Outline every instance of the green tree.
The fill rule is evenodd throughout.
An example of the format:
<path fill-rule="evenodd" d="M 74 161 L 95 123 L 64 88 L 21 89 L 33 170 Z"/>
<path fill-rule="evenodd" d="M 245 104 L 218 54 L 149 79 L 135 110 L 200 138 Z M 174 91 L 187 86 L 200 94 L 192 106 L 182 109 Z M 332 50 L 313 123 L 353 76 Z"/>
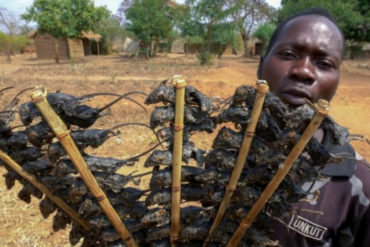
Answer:
<path fill-rule="evenodd" d="M 127 30 L 135 34 L 136 38 L 140 41 L 140 53 L 144 55 L 147 58 L 155 55 L 159 41 L 166 39 L 170 36 L 174 24 L 173 9 L 171 6 L 171 1 L 167 0 L 135 0 L 133 4 L 126 10 L 126 20 L 127 18 L 126 26 Z M 154 46 L 152 47 L 153 42 Z"/>
<path fill-rule="evenodd" d="M 4 52 L 7 56 L 7 62 L 11 62 L 10 58 L 10 54 L 12 54 L 16 52 L 22 52 L 26 46 L 30 44 L 31 42 L 27 37 L 23 35 L 19 35 L 11 36 L 2 32 L 0 32 L 0 52 Z"/>
<path fill-rule="evenodd" d="M 200 36 L 202 39 L 202 45 L 200 53 L 198 57 L 202 65 L 205 65 L 211 63 L 212 57 L 212 51 L 211 49 L 217 35 L 214 35 L 216 28 L 222 29 L 222 24 L 227 22 L 227 20 L 231 13 L 235 10 L 234 7 L 227 8 L 225 0 L 188 0 L 185 2 L 188 7 L 187 18 L 185 25 L 186 29 L 185 33 L 190 34 L 191 27 L 194 27 L 195 32 L 193 34 L 194 37 Z"/>
<path fill-rule="evenodd" d="M 228 7 L 234 7 L 235 11 L 233 11 L 231 15 L 237 26 L 243 41 L 244 49 L 244 56 L 249 56 L 248 47 L 248 43 L 253 32 L 258 24 L 262 22 L 267 20 L 271 21 L 276 11 L 275 9 L 267 4 L 265 0 L 226 0 Z"/>
<path fill-rule="evenodd" d="M 202 35 L 204 32 L 204 26 L 200 24 L 198 20 L 195 18 L 193 18 L 194 13 L 193 15 L 194 10 L 189 7 L 191 6 L 186 5 L 182 5 L 177 8 L 177 12 L 175 20 L 175 23 L 176 27 L 180 29 L 181 36 L 184 38 L 185 44 L 185 52 L 186 56 L 189 53 L 190 47 L 198 47 L 202 45 Z"/>
<path fill-rule="evenodd" d="M 112 51 L 113 43 L 115 40 L 122 39 L 126 34 L 125 30 L 120 26 L 120 21 L 114 16 L 112 14 L 106 7 L 100 7 L 96 9 L 98 13 L 101 17 L 98 23 L 93 27 L 93 31 L 100 34 L 102 38 L 100 42 L 100 52 L 103 54 L 110 54 Z"/>
<path fill-rule="evenodd" d="M 11 43 L 12 43 L 9 35 L 4 34 L 6 33 L 0 32 L 0 51 L 5 53 L 7 56 L 7 62 L 9 63 L 11 62 L 10 55 L 10 51 L 12 46 Z"/>
<path fill-rule="evenodd" d="M 64 38 L 72 38 L 79 37 L 82 31 L 88 31 L 93 29 L 93 28 L 103 16 L 101 11 L 97 11 L 92 0 L 34 0 L 34 1 L 31 7 L 27 8 L 27 13 L 21 16 L 24 20 L 37 22 L 39 33 L 49 33 L 57 39 Z M 58 44 L 56 39 L 55 44 L 55 62 L 59 64 Z"/>
<path fill-rule="evenodd" d="M 257 28 L 257 30 L 253 33 L 253 37 L 258 38 L 261 42 L 262 43 L 261 54 L 264 54 L 266 51 L 267 45 L 273 33 L 276 28 L 276 25 L 273 23 L 265 23 L 261 25 Z"/>
<path fill-rule="evenodd" d="M 213 42 L 212 52 L 216 53 L 218 58 L 221 58 L 227 47 L 235 48 L 236 49 L 238 45 L 237 43 L 238 33 L 234 30 L 236 30 L 236 26 L 234 23 L 230 23 L 226 22 L 227 23 L 222 23 L 215 26 L 214 29 L 212 40 Z"/>
<path fill-rule="evenodd" d="M 207 28 L 209 28 L 206 23 L 203 23 L 200 17 L 197 12 L 199 10 L 194 7 L 196 6 L 183 5 L 178 8 L 178 18 L 176 23 L 177 27 L 181 30 L 181 34 L 185 41 L 185 52 L 188 53 L 188 48 L 191 47 L 195 48 L 200 47 L 201 51 L 208 47 L 206 46 L 210 45 L 210 51 L 202 52 L 205 56 L 209 53 L 216 53 L 219 59 L 225 50 L 228 46 L 236 48 L 237 44 L 237 35 L 235 32 L 235 26 L 233 22 L 227 22 L 226 20 L 217 22 L 213 24 L 210 36 L 210 42 L 206 44 L 206 35 L 209 34 Z"/>
<path fill-rule="evenodd" d="M 282 3 L 282 7 L 278 14 L 278 22 L 284 19 L 292 14 L 302 10 L 314 7 L 323 7 L 329 10 L 336 19 L 340 28 L 342 29 L 345 36 L 347 40 L 352 41 L 358 41 L 358 42 L 370 40 L 370 2 L 367 0 L 348 0 L 344 1 L 340 0 L 312 0 L 308 1 L 302 0 L 284 0 Z"/>
<path fill-rule="evenodd" d="M 357 0 L 356 8 L 355 8 L 359 13 L 361 16 L 361 20 L 359 21 L 359 25 L 357 26 L 356 31 L 355 37 L 353 37 L 354 40 L 359 41 L 365 41 L 369 42 L 370 40 L 370 1 L 366 0 Z"/>

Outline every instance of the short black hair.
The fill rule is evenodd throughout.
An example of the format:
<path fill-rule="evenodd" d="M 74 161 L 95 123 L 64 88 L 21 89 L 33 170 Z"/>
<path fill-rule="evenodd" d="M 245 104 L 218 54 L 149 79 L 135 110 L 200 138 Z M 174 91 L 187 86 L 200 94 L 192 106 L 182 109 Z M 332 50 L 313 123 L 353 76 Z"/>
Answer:
<path fill-rule="evenodd" d="M 315 7 L 317 8 L 312 8 L 299 12 L 298 12 L 291 16 L 280 22 L 270 39 L 268 46 L 264 55 L 264 56 L 268 55 L 279 36 L 281 32 L 281 31 L 289 21 L 298 17 L 308 15 L 317 15 L 322 16 L 328 19 L 329 20 L 336 26 L 340 33 L 343 41 L 342 58 L 344 57 L 345 47 L 345 37 L 342 31 L 339 27 L 338 24 L 334 18 L 327 9 L 323 8 L 319 7 L 321 8 Z"/>

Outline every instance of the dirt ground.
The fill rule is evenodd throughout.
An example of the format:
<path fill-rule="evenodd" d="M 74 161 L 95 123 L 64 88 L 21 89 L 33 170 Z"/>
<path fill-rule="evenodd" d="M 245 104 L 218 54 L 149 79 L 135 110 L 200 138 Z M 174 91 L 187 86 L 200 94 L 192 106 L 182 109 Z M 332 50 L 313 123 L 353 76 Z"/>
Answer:
<path fill-rule="evenodd" d="M 182 74 L 189 84 L 194 86 L 208 96 L 226 98 L 231 96 L 236 88 L 242 84 L 253 85 L 256 80 L 256 70 L 258 63 L 258 58 L 245 58 L 234 56 L 228 56 L 216 61 L 214 65 L 207 67 L 201 67 L 194 56 L 179 55 L 160 56 L 149 60 L 134 59 L 121 55 L 94 57 L 88 57 L 78 62 L 63 61 L 57 66 L 53 60 L 37 60 L 32 55 L 14 57 L 12 64 L 5 64 L 5 58 L 0 57 L 0 89 L 9 86 L 15 86 L 16 89 L 9 90 L 7 94 L 0 96 L 0 106 L 4 105 L 13 96 L 20 90 L 33 86 L 41 85 L 51 92 L 59 90 L 75 95 L 81 95 L 98 92 L 108 92 L 123 93 L 131 91 L 138 91 L 149 92 L 158 85 L 160 81 L 170 77 L 175 74 Z M 0 176 L 0 246 L 69 246 L 68 235 L 68 229 L 56 233 L 52 231 L 52 219 L 43 219 L 38 208 L 38 200 L 33 198 L 31 204 L 27 204 L 17 198 L 17 193 L 21 187 L 18 183 L 12 190 L 8 191 L 4 184 L 4 178 Z M 342 68 L 342 75 L 341 82 L 336 95 L 332 102 L 331 116 L 340 124 L 348 128 L 351 133 L 358 134 L 370 139 L 370 109 L 370 61 L 344 61 Z M 156 141 L 153 134 L 147 129 L 143 127 L 124 127 L 120 135 L 110 139 L 100 148 L 88 152 L 93 155 L 127 158 L 149 149 Z M 101 127 L 108 128 L 124 122 L 149 122 L 150 113 L 153 108 L 147 106 L 147 112 L 137 105 L 124 100 L 111 108 L 111 113 L 107 116 L 98 120 L 94 127 Z M 370 146 L 361 140 L 352 143 L 358 152 L 370 161 Z M 196 137 L 199 145 L 206 148 L 213 136 L 200 134 Z M 98 106 L 102 106 L 115 98 L 104 96 L 93 100 L 91 104 Z M 21 97 L 23 103 L 28 101 L 30 92 Z M 138 102 L 144 102 L 144 97 L 139 95 L 134 97 Z M 139 165 L 134 170 L 145 171 Z M 5 173 L 5 169 L 0 168 L 0 175 Z M 132 169 L 121 172 L 129 173 Z"/>

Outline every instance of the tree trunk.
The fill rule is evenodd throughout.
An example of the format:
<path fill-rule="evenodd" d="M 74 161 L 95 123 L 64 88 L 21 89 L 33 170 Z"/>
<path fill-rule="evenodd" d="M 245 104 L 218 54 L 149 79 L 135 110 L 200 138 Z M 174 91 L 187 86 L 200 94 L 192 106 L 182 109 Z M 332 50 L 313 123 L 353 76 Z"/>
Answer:
<path fill-rule="evenodd" d="M 148 42 L 146 46 L 147 50 L 146 48 L 146 54 L 145 58 L 148 59 L 150 58 L 151 50 L 151 48 L 152 46 L 150 41 L 149 44 Z"/>
<path fill-rule="evenodd" d="M 11 63 L 11 53 L 8 49 L 6 52 L 6 61 L 9 63 Z"/>
<path fill-rule="evenodd" d="M 174 42 L 173 41 L 169 41 L 168 44 L 167 49 L 167 53 L 171 53 L 172 50 L 172 46 Z"/>
<path fill-rule="evenodd" d="M 55 43 L 54 41 L 55 47 L 55 61 L 58 65 L 60 63 L 59 58 L 59 52 L 58 50 L 59 46 L 58 41 L 55 37 Z"/>
<path fill-rule="evenodd" d="M 221 59 L 221 58 L 223 54 L 226 50 L 227 46 L 226 45 L 222 45 L 222 46 L 219 50 L 217 58 L 220 59 Z"/>
<path fill-rule="evenodd" d="M 158 36 L 154 41 L 153 49 L 152 52 L 151 56 L 156 56 L 158 51 L 159 40 Z"/>
<path fill-rule="evenodd" d="M 92 43 L 90 39 L 89 41 L 89 54 L 91 57 L 92 53 Z"/>
<path fill-rule="evenodd" d="M 249 36 L 245 34 L 240 35 L 242 36 L 244 48 L 244 56 L 246 57 L 250 57 L 251 55 L 249 51 L 248 44 L 249 40 Z"/>
<path fill-rule="evenodd" d="M 5 51 L 6 49 L 6 61 L 9 63 L 11 63 L 11 55 L 14 55 L 14 48 L 15 44 L 13 35 L 11 34 L 9 34 L 10 40 L 9 44 L 4 46 L 6 47 Z"/>
<path fill-rule="evenodd" d="M 213 23 L 211 21 L 207 28 L 206 41 L 206 51 L 207 53 L 211 53 L 211 44 L 212 46 L 211 36 L 213 27 Z"/>

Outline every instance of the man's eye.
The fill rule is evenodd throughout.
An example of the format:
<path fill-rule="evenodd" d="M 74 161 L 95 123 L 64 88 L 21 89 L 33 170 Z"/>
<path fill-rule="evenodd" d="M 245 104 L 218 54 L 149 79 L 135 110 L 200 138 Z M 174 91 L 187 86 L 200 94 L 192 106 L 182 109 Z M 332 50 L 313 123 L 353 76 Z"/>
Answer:
<path fill-rule="evenodd" d="M 317 66 L 323 69 L 330 69 L 334 67 L 334 66 L 330 61 L 324 60 L 320 60 L 316 62 Z"/>
<path fill-rule="evenodd" d="M 279 56 L 285 59 L 292 59 L 296 58 L 296 55 L 291 51 L 280 51 L 278 54 Z"/>

